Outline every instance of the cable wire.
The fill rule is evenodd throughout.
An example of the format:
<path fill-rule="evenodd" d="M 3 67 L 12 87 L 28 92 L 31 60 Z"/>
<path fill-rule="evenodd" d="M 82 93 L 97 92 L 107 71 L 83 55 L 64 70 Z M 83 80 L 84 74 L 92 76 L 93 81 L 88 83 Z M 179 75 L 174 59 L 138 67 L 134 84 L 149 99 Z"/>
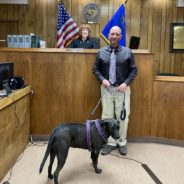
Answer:
<path fill-rule="evenodd" d="M 129 158 L 127 157 L 125 158 L 121 156 L 114 154 L 110 153 L 110 155 L 123 159 L 134 161 L 140 164 L 141 164 L 141 165 L 144 169 L 146 171 L 156 184 L 163 184 L 155 174 L 148 166 L 148 165 L 145 164 L 135 159 Z"/>

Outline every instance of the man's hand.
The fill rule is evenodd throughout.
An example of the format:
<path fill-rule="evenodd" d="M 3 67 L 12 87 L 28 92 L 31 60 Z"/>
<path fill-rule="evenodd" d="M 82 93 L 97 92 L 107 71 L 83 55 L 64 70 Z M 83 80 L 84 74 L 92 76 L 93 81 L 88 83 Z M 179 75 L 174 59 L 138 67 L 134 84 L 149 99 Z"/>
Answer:
<path fill-rule="evenodd" d="M 105 79 L 102 81 L 102 85 L 105 87 L 109 87 L 111 85 L 109 81 Z"/>
<path fill-rule="evenodd" d="M 127 88 L 127 84 L 125 83 L 123 83 L 116 89 L 121 92 L 125 92 Z"/>

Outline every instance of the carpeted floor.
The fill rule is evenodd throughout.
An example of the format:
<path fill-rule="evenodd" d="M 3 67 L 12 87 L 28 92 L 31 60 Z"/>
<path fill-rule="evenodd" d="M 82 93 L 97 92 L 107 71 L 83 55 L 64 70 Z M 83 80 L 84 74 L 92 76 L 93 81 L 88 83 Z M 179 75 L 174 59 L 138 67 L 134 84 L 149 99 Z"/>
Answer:
<path fill-rule="evenodd" d="M 65 165 L 63 169 L 60 173 L 59 179 L 59 183 L 66 184 L 154 184 L 155 182 L 146 171 L 141 167 L 141 163 L 147 164 L 148 166 L 163 184 L 184 184 L 184 148 L 182 147 L 172 146 L 160 144 L 150 143 L 128 143 L 128 154 L 125 158 L 119 154 L 118 149 L 112 152 L 113 155 L 102 156 L 101 154 L 99 157 L 99 167 L 104 171 L 100 174 L 96 174 L 91 166 L 90 153 L 85 150 L 71 148 L 69 152 L 68 158 Z M 46 146 L 41 143 L 37 143 L 28 147 L 25 151 L 22 157 L 14 166 L 12 172 L 10 180 L 9 179 L 10 184 L 54 184 L 53 180 L 51 181 L 47 180 L 47 175 L 48 159 L 41 175 L 38 174 L 39 166 L 45 152 Z M 10 175 L 10 171 L 5 177 L 2 182 L 2 183 L 8 179 Z M 134 159 L 142 163 L 132 160 L 128 159 Z M 53 168 L 55 169 L 56 162 Z"/>

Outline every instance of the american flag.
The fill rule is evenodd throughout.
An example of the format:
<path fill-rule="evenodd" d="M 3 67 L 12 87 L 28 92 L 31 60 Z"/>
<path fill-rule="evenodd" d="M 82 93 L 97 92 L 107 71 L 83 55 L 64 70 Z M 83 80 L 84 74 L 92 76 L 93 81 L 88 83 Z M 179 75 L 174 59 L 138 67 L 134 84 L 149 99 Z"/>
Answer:
<path fill-rule="evenodd" d="M 78 36 L 79 32 L 79 27 L 77 25 L 69 15 L 61 2 L 59 2 L 58 7 L 58 19 L 57 36 L 57 48 L 63 48 L 67 46 L 70 42 Z"/>

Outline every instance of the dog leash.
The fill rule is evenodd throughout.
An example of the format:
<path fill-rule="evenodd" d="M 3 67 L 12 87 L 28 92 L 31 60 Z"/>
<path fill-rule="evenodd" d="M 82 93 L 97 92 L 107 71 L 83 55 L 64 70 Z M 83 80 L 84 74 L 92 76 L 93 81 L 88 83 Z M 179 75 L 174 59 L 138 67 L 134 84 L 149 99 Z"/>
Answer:
<path fill-rule="evenodd" d="M 126 116 L 125 102 L 125 91 L 124 93 L 124 97 L 123 104 L 121 112 L 120 117 L 121 120 L 125 120 Z"/>
<path fill-rule="evenodd" d="M 126 116 L 125 101 L 125 91 L 124 94 L 124 98 L 122 106 L 121 115 L 120 113 L 120 118 L 121 120 L 125 120 Z M 102 98 L 101 96 L 98 102 L 94 108 L 93 109 L 91 113 L 90 114 L 92 117 L 96 111 L 96 110 L 98 107 L 102 99 Z M 111 90 L 110 92 L 109 87 L 106 88 L 108 92 L 112 95 Z M 118 88 L 118 85 L 117 86 Z"/>
<path fill-rule="evenodd" d="M 90 114 L 92 117 L 96 111 L 96 110 L 98 107 L 102 99 L 102 97 L 100 97 L 100 98 L 96 105 L 93 109 L 91 113 Z M 105 88 L 109 91 L 108 92 L 112 94 L 108 88 L 109 87 Z"/>
<path fill-rule="evenodd" d="M 93 109 L 91 113 L 90 114 L 92 117 L 96 111 L 96 110 L 98 107 L 102 99 L 102 97 L 101 97 L 96 105 Z"/>

